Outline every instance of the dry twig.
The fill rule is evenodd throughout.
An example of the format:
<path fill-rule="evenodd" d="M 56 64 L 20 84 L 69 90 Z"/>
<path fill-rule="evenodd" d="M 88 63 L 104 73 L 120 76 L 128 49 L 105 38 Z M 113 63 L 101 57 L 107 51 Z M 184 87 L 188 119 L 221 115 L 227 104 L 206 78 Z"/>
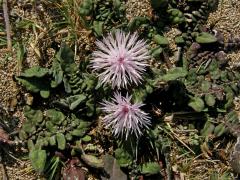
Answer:
<path fill-rule="evenodd" d="M 3 8 L 4 18 L 6 31 L 7 37 L 7 50 L 10 51 L 12 50 L 12 46 L 11 35 L 11 29 L 10 24 L 8 11 L 7 0 L 3 0 L 2 4 Z"/>

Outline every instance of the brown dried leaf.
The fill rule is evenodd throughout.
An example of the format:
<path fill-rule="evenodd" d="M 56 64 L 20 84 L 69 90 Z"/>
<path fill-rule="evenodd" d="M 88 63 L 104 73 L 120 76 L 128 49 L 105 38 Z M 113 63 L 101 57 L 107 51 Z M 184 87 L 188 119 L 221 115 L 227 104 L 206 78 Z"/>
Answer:
<path fill-rule="evenodd" d="M 66 166 L 63 170 L 63 180 L 86 180 L 86 178 L 85 171 L 76 165 L 79 164 L 79 159 L 75 158 L 74 158 L 68 162 Z"/>
<path fill-rule="evenodd" d="M 5 132 L 7 131 L 4 131 L 0 126 L 0 142 L 4 142 L 5 143 L 9 142 L 9 135 Z"/>

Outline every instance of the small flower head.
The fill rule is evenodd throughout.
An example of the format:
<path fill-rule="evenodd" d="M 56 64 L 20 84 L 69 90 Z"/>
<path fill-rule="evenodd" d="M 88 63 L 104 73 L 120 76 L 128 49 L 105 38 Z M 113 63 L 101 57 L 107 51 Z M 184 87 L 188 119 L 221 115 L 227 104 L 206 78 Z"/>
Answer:
<path fill-rule="evenodd" d="M 151 125 L 150 119 L 147 113 L 146 113 L 139 109 L 145 104 L 138 103 L 132 104 L 130 103 L 131 97 L 131 96 L 122 97 L 120 93 L 115 93 L 113 99 L 112 97 L 112 102 L 105 101 L 101 104 L 103 105 L 102 109 L 107 115 L 103 118 L 103 122 L 106 126 L 107 128 L 109 127 L 112 129 L 114 136 L 125 136 L 126 140 L 128 138 L 129 134 L 135 134 L 137 138 L 138 137 L 143 134 L 142 133 L 142 128 L 147 128 Z"/>
<path fill-rule="evenodd" d="M 142 40 L 138 40 L 138 36 L 136 32 L 133 34 L 129 34 L 131 33 L 125 34 L 122 30 L 117 30 L 115 34 L 109 33 L 107 37 L 104 37 L 102 42 L 97 40 L 96 44 L 98 50 L 94 51 L 93 54 L 92 64 L 91 65 L 94 71 L 98 71 L 100 74 L 98 75 L 100 80 L 101 84 L 110 83 L 114 87 L 119 87 L 117 88 L 126 87 L 131 83 L 135 83 L 136 85 L 140 83 L 142 79 L 142 75 L 148 65 L 146 60 L 150 58 L 148 51 L 146 41 Z"/>

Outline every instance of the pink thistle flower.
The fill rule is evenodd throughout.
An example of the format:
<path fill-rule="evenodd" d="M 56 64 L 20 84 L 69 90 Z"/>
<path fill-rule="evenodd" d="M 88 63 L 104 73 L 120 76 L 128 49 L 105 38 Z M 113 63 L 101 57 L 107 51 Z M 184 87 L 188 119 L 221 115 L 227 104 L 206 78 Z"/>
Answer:
<path fill-rule="evenodd" d="M 114 135 L 115 136 L 125 136 L 126 140 L 128 138 L 129 134 L 135 134 L 137 138 L 138 137 L 143 134 L 142 133 L 142 128 L 148 128 L 151 124 L 150 118 L 149 118 L 148 114 L 139 109 L 145 104 L 138 103 L 132 104 L 130 103 L 131 97 L 131 96 L 122 97 L 120 93 L 115 93 L 113 99 L 112 97 L 112 102 L 106 101 L 106 100 L 102 103 L 103 107 L 101 108 L 107 115 L 103 118 L 103 122 L 106 126 L 107 128 L 111 128 Z"/>
<path fill-rule="evenodd" d="M 109 33 L 107 37 L 104 37 L 102 42 L 98 40 L 96 43 L 98 50 L 94 51 L 93 54 L 92 64 L 91 65 L 94 71 L 101 72 L 98 76 L 101 84 L 110 83 L 114 87 L 118 87 L 118 89 L 122 87 L 126 88 L 128 84 L 132 83 L 139 84 L 142 79 L 142 75 L 145 70 L 146 66 L 148 66 L 146 60 L 150 58 L 148 51 L 148 46 L 145 40 L 138 40 L 138 36 L 136 32 L 133 34 L 129 34 L 131 33 L 125 34 L 122 30 L 117 30 L 115 34 Z"/>

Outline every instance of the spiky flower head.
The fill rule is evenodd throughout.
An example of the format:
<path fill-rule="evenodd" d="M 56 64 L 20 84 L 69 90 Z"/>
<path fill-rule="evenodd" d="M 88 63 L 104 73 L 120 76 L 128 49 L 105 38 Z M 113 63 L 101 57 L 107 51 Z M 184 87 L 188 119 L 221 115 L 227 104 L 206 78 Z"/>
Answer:
<path fill-rule="evenodd" d="M 133 83 L 138 84 L 142 81 L 142 75 L 145 70 L 146 66 L 148 66 L 147 61 L 150 57 L 147 48 L 148 46 L 145 40 L 138 40 L 138 36 L 136 32 L 134 34 L 126 33 L 121 30 L 117 30 L 115 34 L 109 33 L 107 37 L 104 37 L 102 41 L 96 41 L 97 50 L 93 52 L 93 57 L 91 67 L 92 65 L 93 70 L 99 72 L 98 76 L 101 84 L 110 83 L 113 87 L 117 87 L 118 89 L 122 87 L 126 88 L 129 84 Z"/>
<path fill-rule="evenodd" d="M 142 129 L 145 128 L 149 129 L 148 128 L 151 124 L 150 118 L 149 118 L 148 114 L 143 111 L 140 108 L 145 104 L 139 103 L 131 104 L 131 96 L 122 97 L 120 93 L 115 93 L 113 99 L 112 97 L 112 102 L 106 101 L 106 100 L 102 103 L 103 107 L 101 108 L 106 114 L 106 115 L 103 119 L 103 123 L 107 128 L 111 128 L 114 136 L 120 136 L 122 137 L 125 136 L 126 140 L 130 134 L 134 134 L 137 138 L 138 137 L 143 134 L 142 133 Z"/>

